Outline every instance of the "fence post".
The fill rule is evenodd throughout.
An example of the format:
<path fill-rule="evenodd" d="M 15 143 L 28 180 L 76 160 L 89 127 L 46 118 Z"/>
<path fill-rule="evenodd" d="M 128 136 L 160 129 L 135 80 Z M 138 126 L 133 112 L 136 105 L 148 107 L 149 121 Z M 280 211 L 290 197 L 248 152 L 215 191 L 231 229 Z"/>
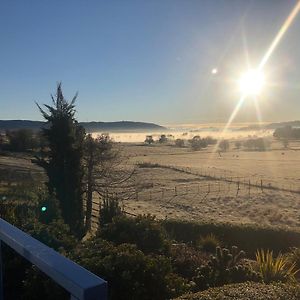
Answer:
<path fill-rule="evenodd" d="M 208 185 L 208 193 L 210 193 L 210 182 Z"/>
<path fill-rule="evenodd" d="M 162 200 L 164 197 L 164 188 L 162 188 Z"/>
<path fill-rule="evenodd" d="M 263 191 L 263 182 L 261 178 L 261 191 Z"/>
<path fill-rule="evenodd" d="M 239 192 L 240 188 L 240 183 L 238 179 L 237 185 L 237 189 Z"/>
<path fill-rule="evenodd" d="M 248 185 L 249 191 L 249 197 L 250 195 L 250 185 L 251 187 L 250 178 L 249 181 L 249 187 Z"/>
<path fill-rule="evenodd" d="M 174 191 L 176 197 L 177 195 L 177 187 L 175 185 Z"/>

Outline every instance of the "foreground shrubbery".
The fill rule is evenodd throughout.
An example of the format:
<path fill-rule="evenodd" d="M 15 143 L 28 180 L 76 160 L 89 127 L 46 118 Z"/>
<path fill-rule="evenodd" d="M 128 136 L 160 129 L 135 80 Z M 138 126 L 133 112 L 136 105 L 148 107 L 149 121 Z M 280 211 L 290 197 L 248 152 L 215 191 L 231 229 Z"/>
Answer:
<path fill-rule="evenodd" d="M 109 299 L 169 299 L 190 292 L 202 291 L 212 287 L 224 286 L 218 289 L 211 289 L 206 292 L 187 297 L 203 297 L 201 299 L 215 299 L 215 293 L 219 293 L 223 299 L 232 294 L 237 300 L 247 295 L 247 288 L 252 289 L 256 298 L 244 298 L 248 299 L 266 299 L 258 292 L 258 287 L 270 289 L 277 295 L 269 299 L 288 299 L 290 298 L 276 298 L 281 290 L 284 296 L 291 290 L 280 284 L 280 289 L 274 285 L 267 287 L 261 284 L 225 285 L 228 284 L 255 281 L 269 283 L 276 281 L 288 282 L 291 277 L 289 269 L 294 263 L 299 265 L 300 249 L 288 247 L 298 245 L 300 241 L 300 233 L 295 231 L 224 224 L 202 224 L 173 220 L 157 221 L 154 216 L 144 215 L 133 218 L 124 216 L 116 204 L 102 206 L 102 212 L 106 217 L 96 236 L 84 242 L 78 240 L 71 234 L 68 226 L 63 222 L 57 209 L 55 199 L 48 197 L 46 192 L 39 188 L 37 191 L 29 190 L 24 194 L 29 207 L 17 201 L 21 193 L 18 189 L 5 195 L 14 205 L 1 203 L 2 216 L 44 243 L 65 255 L 109 282 Z M 69 299 L 65 292 L 35 268 L 31 266 L 6 247 L 4 251 L 6 265 L 4 267 L 8 299 L 17 299 L 21 293 L 24 299 L 60 299 Z M 278 258 L 277 254 L 270 260 L 270 255 L 254 259 L 256 248 L 272 249 L 276 252 L 290 250 L 289 254 Z M 42 214 L 40 205 L 46 205 L 49 209 Z M 246 253 L 232 245 L 239 245 Z M 181 298 L 185 299 L 199 299 L 197 298 Z"/>
<path fill-rule="evenodd" d="M 180 297 L 175 300 L 216 300 L 214 299 L 223 300 L 300 300 L 300 290 L 299 286 L 290 285 L 282 284 L 272 284 L 268 285 L 260 283 L 247 282 L 245 283 L 226 285 L 221 287 L 215 288 L 211 288 L 206 291 L 192 294 L 187 294 Z"/>
<path fill-rule="evenodd" d="M 167 257 L 159 255 L 146 255 L 141 251 L 137 249 L 135 245 L 129 244 L 123 244 L 116 246 L 109 242 L 99 238 L 95 238 L 78 246 L 72 254 L 71 257 L 81 265 L 107 280 L 109 284 L 109 289 L 110 299 L 167 299 L 179 295 L 188 290 L 188 282 L 178 275 L 172 272 L 172 266 L 170 261 Z"/>
<path fill-rule="evenodd" d="M 167 238 L 166 234 L 163 228 L 159 222 L 155 221 L 155 217 L 150 215 L 145 215 L 143 216 L 138 216 L 135 218 L 131 218 L 124 216 L 118 217 L 113 219 L 112 223 L 108 224 L 100 230 L 99 235 L 102 238 L 113 242 L 116 244 L 128 243 L 135 244 L 137 247 L 139 249 L 146 253 L 154 253 L 161 254 L 169 252 L 169 242 Z"/>

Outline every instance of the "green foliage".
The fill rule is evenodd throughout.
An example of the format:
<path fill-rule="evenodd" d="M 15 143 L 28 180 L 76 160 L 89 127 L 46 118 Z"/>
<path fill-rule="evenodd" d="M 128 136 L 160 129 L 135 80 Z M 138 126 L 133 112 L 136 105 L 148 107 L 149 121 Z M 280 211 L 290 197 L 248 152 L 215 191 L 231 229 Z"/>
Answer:
<path fill-rule="evenodd" d="M 295 263 L 290 264 L 287 256 L 280 254 L 276 257 L 273 256 L 273 252 L 268 250 L 267 251 L 261 250 L 256 251 L 256 258 L 260 274 L 261 274 L 262 278 L 265 283 L 269 283 L 273 281 L 290 282 L 295 281 L 295 276 L 297 272 Z"/>
<path fill-rule="evenodd" d="M 129 300 L 142 299 L 146 300 L 149 299 L 168 299 L 181 294 L 189 288 L 183 279 L 172 272 L 172 268 L 169 259 L 162 256 L 150 256 L 146 255 L 141 251 L 137 249 L 134 245 L 124 244 L 117 246 L 98 238 L 95 238 L 80 245 L 73 251 L 72 256 L 78 263 L 108 281 L 109 285 L 109 295 L 110 299 L 131 299 Z"/>
<path fill-rule="evenodd" d="M 262 283 L 248 282 L 243 283 L 226 285 L 216 288 L 211 288 L 205 291 L 192 294 L 187 294 L 180 297 L 175 300 L 239 300 L 296 300 L 300 299 L 300 289 L 298 285 L 276 284 L 271 284 L 267 285 Z"/>
<path fill-rule="evenodd" d="M 24 225 L 23 231 L 24 230 L 33 237 L 38 240 L 55 250 L 64 251 L 68 251 L 74 248 L 77 242 L 75 238 L 71 233 L 68 225 L 64 224 L 62 220 L 55 220 L 48 224 L 43 224 L 34 220 Z"/>
<path fill-rule="evenodd" d="M 208 234 L 210 235 L 202 236 L 201 236 L 198 243 L 197 244 L 200 249 L 206 252 L 214 253 L 216 251 L 216 247 L 220 246 L 221 244 L 220 240 L 214 235 L 212 234 Z"/>
<path fill-rule="evenodd" d="M 107 240 L 111 241 L 117 244 L 128 243 L 135 244 L 137 247 L 139 249 L 146 253 L 167 253 L 169 248 L 169 242 L 167 241 L 166 234 L 164 230 L 159 222 L 155 221 L 155 217 L 150 215 L 141 215 L 134 218 L 123 216 L 118 217 L 113 219 L 112 223 L 108 224 L 101 228 L 99 235 L 103 238 Z"/>
<path fill-rule="evenodd" d="M 163 228 L 164 227 L 168 234 L 178 241 L 185 242 L 196 242 L 199 238 L 199 236 L 204 236 L 212 233 L 226 243 L 227 246 L 236 245 L 246 251 L 250 257 L 255 257 L 255 253 L 257 249 L 268 249 L 273 250 L 274 253 L 284 252 L 288 252 L 291 247 L 300 247 L 300 231 L 296 230 L 269 227 L 265 227 L 254 225 L 250 225 L 223 223 L 204 223 L 170 219 L 162 221 Z"/>
<path fill-rule="evenodd" d="M 75 118 L 75 102 L 77 94 L 70 103 L 65 99 L 62 92 L 61 83 L 57 85 L 57 92 L 55 97 L 52 96 L 53 106 L 45 105 L 48 112 L 44 111 L 40 106 L 38 106 L 43 116 L 46 120 L 48 124 L 47 128 L 43 130 L 43 134 L 48 143 L 49 151 L 44 153 L 45 158 L 40 158 L 38 162 L 45 170 L 49 178 L 48 187 L 50 194 L 55 194 L 59 202 L 63 219 L 67 223 L 74 234 L 81 236 L 83 232 L 83 201 L 82 197 L 83 193 L 82 189 L 83 169 L 82 163 L 83 151 L 83 142 L 85 134 L 84 130 L 77 122 Z"/>
<path fill-rule="evenodd" d="M 170 254 L 171 259 L 175 272 L 181 276 L 190 280 L 197 275 L 197 271 L 202 265 L 206 264 L 209 259 L 208 254 L 201 252 L 193 247 L 183 243 L 181 244 L 175 244 L 171 245 Z"/>
<path fill-rule="evenodd" d="M 241 264 L 241 260 L 245 257 L 245 251 L 239 251 L 237 247 L 233 246 L 230 251 L 229 249 L 217 247 L 215 255 L 210 258 L 209 262 L 205 265 L 201 266 L 198 270 L 198 274 L 194 278 L 196 285 L 198 290 L 202 290 L 214 286 L 219 286 L 230 283 L 238 282 L 242 282 L 250 280 L 255 281 L 259 281 L 259 275 L 246 265 Z"/>
<path fill-rule="evenodd" d="M 41 299 L 46 300 L 50 300 L 54 299 L 59 300 L 66 300 L 70 299 L 69 293 L 48 277 L 34 266 L 30 266 L 32 267 L 27 268 L 25 273 L 21 291 L 22 295 L 22 300 L 39 300 Z"/>
<path fill-rule="evenodd" d="M 122 211 L 118 200 L 114 198 L 104 198 L 102 201 L 102 203 L 100 209 L 99 219 L 100 229 L 105 225 L 111 223 L 112 223 L 114 218 L 122 215 Z"/>

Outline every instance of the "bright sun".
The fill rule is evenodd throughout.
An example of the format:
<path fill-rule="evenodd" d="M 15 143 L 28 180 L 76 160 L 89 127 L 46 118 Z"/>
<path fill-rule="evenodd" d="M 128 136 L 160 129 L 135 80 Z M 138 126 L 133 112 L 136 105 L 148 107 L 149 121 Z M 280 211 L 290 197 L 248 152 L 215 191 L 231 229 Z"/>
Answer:
<path fill-rule="evenodd" d="M 242 75 L 239 81 L 239 85 L 241 93 L 246 96 L 255 96 L 259 95 L 262 89 L 265 80 L 264 75 L 262 72 L 255 70 L 248 70 L 247 72 Z"/>

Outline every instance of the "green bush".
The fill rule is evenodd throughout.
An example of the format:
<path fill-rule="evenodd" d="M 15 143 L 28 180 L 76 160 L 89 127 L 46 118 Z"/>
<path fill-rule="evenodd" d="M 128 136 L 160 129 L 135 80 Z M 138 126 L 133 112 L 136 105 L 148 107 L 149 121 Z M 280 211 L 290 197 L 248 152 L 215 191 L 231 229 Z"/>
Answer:
<path fill-rule="evenodd" d="M 100 228 L 105 225 L 112 222 L 113 218 L 118 216 L 122 215 L 121 206 L 120 208 L 119 202 L 117 199 L 111 198 L 106 198 L 108 199 L 103 199 L 103 200 L 101 204 L 99 218 L 99 222 Z"/>
<path fill-rule="evenodd" d="M 175 300 L 243 300 L 296 300 L 300 299 L 300 290 L 299 286 L 290 285 L 282 284 L 272 284 L 268 285 L 261 283 L 247 282 L 245 283 L 233 284 L 220 287 L 216 288 L 211 288 L 203 292 L 196 293 L 192 294 L 187 294 L 180 297 Z"/>
<path fill-rule="evenodd" d="M 26 224 L 23 229 L 29 234 L 36 239 L 57 251 L 68 251 L 74 248 L 77 242 L 75 238 L 71 233 L 69 227 L 61 220 L 55 220 L 48 224 L 43 224 L 34 220 L 31 222 Z"/>
<path fill-rule="evenodd" d="M 168 234 L 178 241 L 183 242 L 196 242 L 201 235 L 204 236 L 212 233 L 226 243 L 225 246 L 230 246 L 235 245 L 245 250 L 249 256 L 255 258 L 255 253 L 257 249 L 268 249 L 273 250 L 274 253 L 284 252 L 288 252 L 291 247 L 300 247 L 300 231 L 258 226 L 254 225 L 241 225 L 225 223 L 201 223 L 169 219 L 162 222 L 163 227 L 165 228 Z"/>
<path fill-rule="evenodd" d="M 136 245 L 138 249 L 142 250 L 145 253 L 167 253 L 169 249 L 169 242 L 166 237 L 166 234 L 164 229 L 158 221 L 156 221 L 154 216 L 148 215 L 141 215 L 134 218 L 123 216 L 118 217 L 113 219 L 112 223 L 108 224 L 100 229 L 99 236 L 116 244 L 128 243 Z"/>
<path fill-rule="evenodd" d="M 200 267 L 208 262 L 209 258 L 208 254 L 199 251 L 193 247 L 186 244 L 174 244 L 171 246 L 170 255 L 171 259 L 175 272 L 181 276 L 190 280 L 197 275 L 197 271 Z"/>
<path fill-rule="evenodd" d="M 217 247 L 215 255 L 210 258 L 209 262 L 205 265 L 201 266 L 198 270 L 198 274 L 193 279 L 196 284 L 196 290 L 203 290 L 209 287 L 219 286 L 230 283 L 243 282 L 251 280 L 252 281 L 259 281 L 260 279 L 259 275 L 255 272 L 247 265 L 242 264 L 241 261 L 245 256 L 245 251 L 239 251 L 237 247 L 233 246 L 230 251 L 229 249 Z"/>
<path fill-rule="evenodd" d="M 146 255 L 135 246 L 130 244 L 123 244 L 116 246 L 109 242 L 99 238 L 95 238 L 80 245 L 72 252 L 71 257 L 81 265 L 108 281 L 109 289 L 109 299 L 116 299 L 129 300 L 141 299 L 148 300 L 153 299 L 160 300 L 167 299 L 179 295 L 188 290 L 188 286 L 183 278 L 173 273 L 170 260 L 163 256 L 153 256 Z"/>

